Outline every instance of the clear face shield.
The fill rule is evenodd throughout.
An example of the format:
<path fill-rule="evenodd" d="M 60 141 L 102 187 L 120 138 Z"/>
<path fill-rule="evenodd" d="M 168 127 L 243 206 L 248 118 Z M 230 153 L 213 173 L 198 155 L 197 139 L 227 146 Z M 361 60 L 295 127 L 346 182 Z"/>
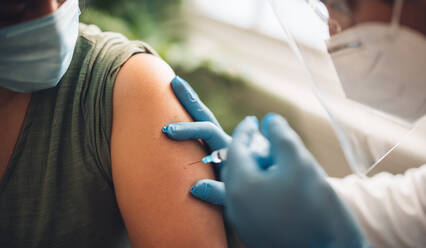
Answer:
<path fill-rule="evenodd" d="M 392 152 L 426 114 L 426 49 L 424 35 L 400 26 L 399 21 L 404 0 L 395 0 L 392 20 L 388 23 L 363 23 L 355 24 L 350 7 L 345 0 L 270 0 L 269 1 L 283 29 L 289 44 L 305 71 L 308 83 L 314 94 L 327 113 L 344 152 L 346 158 L 353 172 L 362 175 L 366 174 Z M 318 60 L 311 46 L 306 45 L 306 39 L 314 40 L 315 50 L 330 59 L 337 75 L 336 80 L 327 80 L 317 72 Z M 371 127 L 373 124 L 386 127 L 391 126 L 391 132 Z M 348 115 L 357 117 L 357 125 L 347 119 Z M 308 35 L 304 32 L 300 29 L 309 30 Z"/>

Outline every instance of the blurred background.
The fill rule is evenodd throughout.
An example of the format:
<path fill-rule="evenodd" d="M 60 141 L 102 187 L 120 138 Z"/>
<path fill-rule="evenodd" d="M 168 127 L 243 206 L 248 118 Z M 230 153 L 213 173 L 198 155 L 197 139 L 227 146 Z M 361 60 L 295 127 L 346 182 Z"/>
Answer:
<path fill-rule="evenodd" d="M 277 98 L 272 97 L 248 82 L 250 78 L 234 66 L 229 66 L 233 61 L 228 57 L 235 56 L 231 43 L 226 48 L 209 37 L 217 36 L 217 30 L 208 34 L 212 28 L 221 29 L 220 25 L 230 25 L 226 28 L 239 28 L 243 31 L 255 30 L 268 32 L 276 38 L 282 37 L 279 25 L 275 30 L 259 28 L 257 21 L 259 14 L 264 14 L 263 8 L 268 7 L 265 1 L 250 1 L 246 0 L 238 1 L 208 1 L 160 0 L 153 1 L 145 0 L 127 0 L 123 1 L 101 0 L 88 0 L 82 3 L 82 10 L 81 21 L 88 24 L 95 24 L 105 31 L 111 31 L 121 33 L 130 39 L 142 40 L 148 43 L 173 67 L 177 74 L 189 81 L 197 91 L 202 99 L 214 112 L 227 132 L 231 133 L 235 126 L 247 115 L 255 115 L 260 118 L 269 111 L 279 111 L 283 103 Z M 235 37 L 231 36 L 226 38 L 239 42 Z M 276 21 L 273 16 L 269 15 L 270 19 L 265 21 Z M 217 23 L 215 27 L 212 23 L 200 23 L 208 21 Z M 191 25 L 199 22 L 200 26 L 195 27 Z M 229 35 L 227 32 L 221 35 Z M 260 44 L 258 50 L 262 49 Z M 261 7 L 257 5 L 263 3 Z"/>
<path fill-rule="evenodd" d="M 86 0 L 80 2 L 82 12 L 81 22 L 98 25 L 103 31 L 120 32 L 130 39 L 142 40 L 150 44 L 175 71 L 179 75 L 192 85 L 206 104 L 215 114 L 227 133 L 231 134 L 236 125 L 247 115 L 254 115 L 261 118 L 270 111 L 284 115 L 292 126 L 300 135 L 307 146 L 330 176 L 340 177 L 347 175 L 350 171 L 341 149 L 330 125 L 326 114 L 308 88 L 303 83 L 306 79 L 303 69 L 286 43 L 286 39 L 271 8 L 266 0 L 217 0 L 213 1 L 191 0 L 125 0 L 121 1 L 105 0 Z M 425 144 L 411 135 L 372 173 L 387 171 L 398 173 L 426 162 L 424 151 Z M 332 82 L 337 80 L 332 64 L 314 42 L 309 30 L 301 29 L 304 46 L 314 59 L 316 77 L 323 81 Z M 361 131 L 367 124 L 370 132 L 383 142 L 387 142 L 395 130 L 387 124 L 359 118 L 351 114 L 354 110 L 342 104 L 340 109 L 346 120 L 352 127 Z"/>

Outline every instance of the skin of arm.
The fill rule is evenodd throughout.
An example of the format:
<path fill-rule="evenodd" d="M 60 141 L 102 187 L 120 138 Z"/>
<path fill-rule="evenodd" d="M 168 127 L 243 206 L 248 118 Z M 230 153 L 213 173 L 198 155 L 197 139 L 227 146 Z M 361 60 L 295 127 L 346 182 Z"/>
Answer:
<path fill-rule="evenodd" d="M 140 54 L 132 57 L 123 66 L 117 76 L 114 88 L 113 101 L 113 123 L 111 143 L 112 171 L 116 197 L 133 247 L 227 247 L 222 215 L 220 209 L 197 200 L 190 196 L 190 188 L 198 179 L 214 177 L 212 168 L 208 166 L 188 166 L 189 163 L 199 160 L 205 153 L 201 144 L 196 141 L 188 141 L 183 143 L 170 140 L 161 132 L 161 128 L 170 123 L 192 121 L 173 94 L 170 83 L 175 74 L 168 65 L 159 58 L 146 54 Z"/>

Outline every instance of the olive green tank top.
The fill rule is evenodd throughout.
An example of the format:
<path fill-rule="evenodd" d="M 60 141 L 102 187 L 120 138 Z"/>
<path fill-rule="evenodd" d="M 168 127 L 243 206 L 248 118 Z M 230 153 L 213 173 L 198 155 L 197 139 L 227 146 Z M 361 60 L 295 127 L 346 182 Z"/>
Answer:
<path fill-rule="evenodd" d="M 0 182 L 0 248 L 15 247 L 23 248 L 42 247 L 104 248 L 129 247 L 129 240 L 116 201 L 112 180 L 110 152 L 110 143 L 112 120 L 112 95 L 115 78 L 121 66 L 135 53 L 154 53 L 151 49 L 141 42 L 132 42 L 117 33 L 101 33 L 97 27 L 81 24 L 79 37 L 70 67 L 56 88 L 33 93 L 22 129 L 13 154 L 3 177 Z"/>

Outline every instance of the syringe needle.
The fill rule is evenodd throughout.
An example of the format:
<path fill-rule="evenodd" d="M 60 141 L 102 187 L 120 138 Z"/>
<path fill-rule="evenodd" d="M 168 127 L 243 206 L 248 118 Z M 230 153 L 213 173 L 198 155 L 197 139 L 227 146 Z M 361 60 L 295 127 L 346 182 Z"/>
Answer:
<path fill-rule="evenodd" d="M 192 165 L 203 162 L 201 161 L 197 161 L 189 164 L 187 165 Z"/>

